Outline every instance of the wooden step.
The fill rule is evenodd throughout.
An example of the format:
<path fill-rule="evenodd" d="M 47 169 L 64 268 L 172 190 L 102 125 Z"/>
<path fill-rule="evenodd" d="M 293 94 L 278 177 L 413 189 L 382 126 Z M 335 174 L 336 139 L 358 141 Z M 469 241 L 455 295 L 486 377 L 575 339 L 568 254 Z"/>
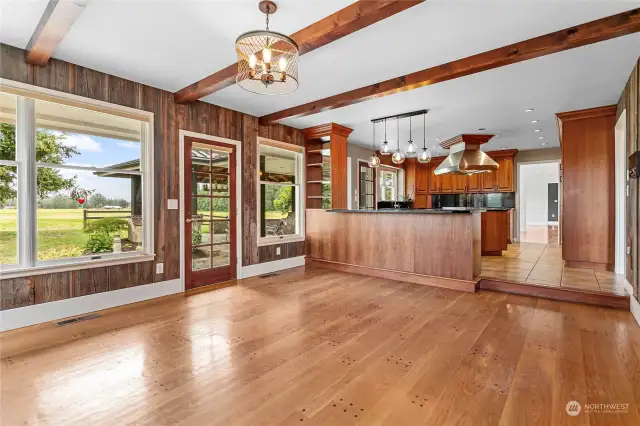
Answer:
<path fill-rule="evenodd" d="M 622 295 L 563 287 L 553 287 L 529 284 L 499 280 L 491 278 L 482 278 L 478 284 L 478 289 L 487 290 L 538 297 L 549 299 L 572 302 L 612 308 L 630 311 L 630 299 L 629 295 Z"/>

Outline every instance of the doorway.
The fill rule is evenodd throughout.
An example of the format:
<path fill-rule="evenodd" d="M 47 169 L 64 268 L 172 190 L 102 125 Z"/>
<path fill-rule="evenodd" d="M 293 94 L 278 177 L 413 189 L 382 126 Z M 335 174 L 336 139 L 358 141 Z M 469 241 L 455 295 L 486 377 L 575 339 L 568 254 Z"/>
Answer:
<path fill-rule="evenodd" d="M 518 215 L 520 242 L 557 245 L 559 244 L 560 223 L 559 219 L 560 211 L 560 161 L 543 162 L 519 164 L 518 185 Z"/>
<path fill-rule="evenodd" d="M 183 236 L 184 240 L 184 256 L 185 288 L 190 289 L 234 279 L 237 275 L 237 268 L 236 162 L 236 145 L 188 136 L 184 136 L 184 211 L 185 223 Z"/>

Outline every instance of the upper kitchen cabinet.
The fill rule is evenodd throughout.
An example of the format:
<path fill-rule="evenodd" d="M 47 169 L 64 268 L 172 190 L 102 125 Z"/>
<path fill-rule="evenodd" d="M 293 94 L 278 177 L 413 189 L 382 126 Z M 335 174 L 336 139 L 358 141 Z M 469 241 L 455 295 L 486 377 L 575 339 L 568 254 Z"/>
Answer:
<path fill-rule="evenodd" d="M 514 192 L 514 155 L 512 155 L 496 158 L 495 159 L 499 166 L 498 170 L 495 173 L 495 182 L 497 190 L 503 192 Z"/>
<path fill-rule="evenodd" d="M 514 158 L 517 150 L 503 150 L 505 151 L 489 152 L 486 154 L 497 162 L 499 167 L 497 171 L 467 175 L 459 175 L 453 174 L 439 175 L 435 175 L 435 170 L 440 163 L 444 160 L 444 157 L 439 157 L 433 162 L 429 168 L 429 193 L 433 194 L 448 193 L 495 192 L 515 192 L 514 180 Z"/>
<path fill-rule="evenodd" d="M 466 177 L 467 185 L 467 191 L 470 192 L 482 192 L 482 174 L 473 174 Z"/>
<path fill-rule="evenodd" d="M 416 188 L 416 194 L 420 195 L 428 193 L 429 189 L 429 175 L 430 169 L 427 165 L 418 164 L 416 168 L 416 180 L 415 184 Z"/>

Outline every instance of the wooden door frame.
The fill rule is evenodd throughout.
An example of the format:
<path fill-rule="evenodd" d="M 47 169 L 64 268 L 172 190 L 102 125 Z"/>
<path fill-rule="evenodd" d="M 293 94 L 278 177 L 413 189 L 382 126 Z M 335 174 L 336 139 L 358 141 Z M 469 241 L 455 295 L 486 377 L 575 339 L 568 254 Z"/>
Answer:
<path fill-rule="evenodd" d="M 236 218 L 235 222 L 236 248 L 236 279 L 242 278 L 242 268 L 241 264 L 242 254 L 242 159 L 241 141 L 233 140 L 180 129 L 179 132 L 179 193 L 180 239 L 180 277 L 181 289 L 184 293 L 186 289 L 185 240 L 185 190 L 184 165 L 185 137 L 190 137 L 230 145 L 235 148 L 236 156 L 236 168 L 235 172 L 236 180 L 236 189 L 235 194 L 236 200 Z"/>

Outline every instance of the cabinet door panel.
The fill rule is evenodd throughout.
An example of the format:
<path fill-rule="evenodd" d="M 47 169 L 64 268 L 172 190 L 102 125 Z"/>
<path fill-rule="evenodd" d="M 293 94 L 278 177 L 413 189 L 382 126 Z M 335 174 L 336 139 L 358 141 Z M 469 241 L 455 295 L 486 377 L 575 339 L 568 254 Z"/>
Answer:
<path fill-rule="evenodd" d="M 514 166 L 513 157 L 504 157 L 497 160 L 500 167 L 496 173 L 496 181 L 497 189 L 501 191 L 513 191 L 514 186 L 513 183 L 513 172 Z"/>
<path fill-rule="evenodd" d="M 443 174 L 445 175 L 440 175 L 441 182 L 440 189 L 441 187 L 440 192 L 445 192 L 447 193 L 452 192 L 453 188 L 453 175 L 447 174 Z"/>
<path fill-rule="evenodd" d="M 482 190 L 482 177 L 485 173 L 475 173 L 477 174 L 468 175 L 466 178 L 467 191 L 472 192 L 477 192 Z"/>
<path fill-rule="evenodd" d="M 490 192 L 495 191 L 496 179 L 496 172 L 492 171 L 481 174 L 483 175 L 482 176 L 482 187 L 483 191 L 488 192 Z"/>
<path fill-rule="evenodd" d="M 467 180 L 465 175 L 452 175 L 453 192 L 458 193 L 465 193 L 466 191 L 467 184 Z"/>
<path fill-rule="evenodd" d="M 416 169 L 416 194 L 426 194 L 429 189 L 429 182 L 428 182 L 430 167 L 426 166 L 418 165 Z"/>
<path fill-rule="evenodd" d="M 438 193 L 440 192 L 441 180 L 441 176 L 437 176 L 434 172 L 437 167 L 436 165 L 433 165 L 429 167 L 429 179 L 430 177 L 429 188 L 431 193 Z"/>

